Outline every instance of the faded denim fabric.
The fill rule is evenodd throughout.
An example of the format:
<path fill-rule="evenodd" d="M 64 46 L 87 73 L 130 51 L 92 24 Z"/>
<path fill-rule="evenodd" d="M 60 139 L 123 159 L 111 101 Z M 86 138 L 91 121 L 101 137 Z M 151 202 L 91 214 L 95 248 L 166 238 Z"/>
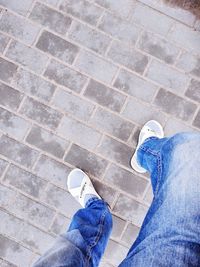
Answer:
<path fill-rule="evenodd" d="M 143 143 L 138 151 L 138 160 L 142 167 L 146 168 L 151 175 L 151 179 L 154 196 L 152 203 L 143 223 L 138 237 L 131 248 L 126 258 L 119 267 L 170 267 L 174 266 L 179 267 L 195 267 L 200 266 L 200 134 L 192 133 L 181 133 L 169 138 L 158 139 L 154 137 L 150 138 Z M 87 203 L 87 208 L 78 211 L 74 217 L 69 230 L 53 248 L 38 260 L 34 267 L 69 267 L 93 266 L 97 267 L 110 234 L 112 226 L 111 216 L 105 202 L 96 199 Z"/>

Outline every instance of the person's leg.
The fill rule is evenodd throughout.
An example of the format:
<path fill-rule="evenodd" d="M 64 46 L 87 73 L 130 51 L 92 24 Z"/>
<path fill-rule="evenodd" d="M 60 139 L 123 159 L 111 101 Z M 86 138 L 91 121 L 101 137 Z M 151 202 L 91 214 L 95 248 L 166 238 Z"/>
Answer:
<path fill-rule="evenodd" d="M 112 228 L 112 217 L 108 207 L 107 203 L 100 199 L 96 196 L 95 196 L 88 199 L 84 205 L 84 208 L 79 210 L 74 216 L 67 232 L 61 235 L 51 249 L 44 254 L 33 266 L 34 267 L 97 267 L 103 254 L 109 238 Z M 79 189 L 82 194 L 85 189 L 87 193 L 87 185 Z M 90 183 L 90 190 L 92 185 Z M 67 202 L 66 205 L 70 205 Z M 87 194 L 86 197 L 87 200 Z"/>
<path fill-rule="evenodd" d="M 167 266 L 186 267 L 200 266 L 200 134 L 192 133 L 181 133 L 169 138 L 164 138 L 160 139 L 153 137 L 146 140 L 140 147 L 137 154 L 138 161 L 142 167 L 150 172 L 152 185 L 154 196 L 153 201 L 144 221 L 137 239 L 131 248 L 125 260 L 121 263 L 120 267 Z"/>

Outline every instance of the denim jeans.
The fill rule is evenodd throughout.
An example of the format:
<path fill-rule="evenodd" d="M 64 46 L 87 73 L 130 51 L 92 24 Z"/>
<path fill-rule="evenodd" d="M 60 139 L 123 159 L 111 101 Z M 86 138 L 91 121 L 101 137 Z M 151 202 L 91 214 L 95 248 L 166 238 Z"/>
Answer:
<path fill-rule="evenodd" d="M 153 137 L 145 141 L 140 147 L 137 154 L 138 161 L 151 175 L 151 179 L 154 197 L 151 205 L 142 225 L 140 232 L 136 240 L 130 249 L 127 256 L 119 266 L 122 267 L 148 267 L 152 266 L 157 267 L 169 267 L 173 266 L 180 267 L 185 267 L 200 266 L 200 134 L 192 133 L 181 133 L 172 137 L 160 139 Z M 112 227 L 112 218 L 106 203 L 102 200 L 94 199 L 89 200 L 85 208 L 78 211 L 74 216 L 68 231 L 59 238 L 53 247 L 42 256 L 34 265 L 34 267 L 92 267 L 97 267 L 105 249 Z"/>

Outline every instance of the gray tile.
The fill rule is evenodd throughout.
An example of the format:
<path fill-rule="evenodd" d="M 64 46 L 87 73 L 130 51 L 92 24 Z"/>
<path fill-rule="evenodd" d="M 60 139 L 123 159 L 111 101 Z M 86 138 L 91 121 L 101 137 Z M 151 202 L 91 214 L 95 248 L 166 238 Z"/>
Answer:
<path fill-rule="evenodd" d="M 111 240 L 110 240 L 106 249 L 104 257 L 109 260 L 109 262 L 115 266 L 117 266 L 122 262 L 120 261 L 124 260 L 128 252 L 128 248 L 127 248 L 120 244 L 115 241 Z"/>
<path fill-rule="evenodd" d="M 152 202 L 153 198 L 153 194 L 152 187 L 150 186 L 146 194 L 145 195 L 144 200 L 150 205 Z"/>
<path fill-rule="evenodd" d="M 188 132 L 195 131 L 192 127 L 185 124 L 184 122 L 171 117 L 167 120 L 164 130 L 164 131 L 166 135 L 173 135 L 180 132 Z"/>
<path fill-rule="evenodd" d="M 199 111 L 195 118 L 194 122 L 193 123 L 194 126 L 199 128 L 200 130 L 200 111 Z"/>
<path fill-rule="evenodd" d="M 15 12 L 25 16 L 29 10 L 32 4 L 33 0 L 24 0 L 23 2 L 15 0 L 11 1 L 5 0 L 0 0 L 0 5 L 1 5 Z"/>
<path fill-rule="evenodd" d="M 2 159 L 0 159 L 0 177 L 2 175 L 4 171 L 8 164 L 8 162 Z"/>
<path fill-rule="evenodd" d="M 182 69 L 191 74 L 194 75 L 199 78 L 200 76 L 200 57 L 186 52 L 187 53 L 183 53 L 179 59 L 176 65 L 178 68 Z"/>
<path fill-rule="evenodd" d="M 65 161 L 73 165 L 74 166 L 79 168 L 88 173 L 97 177 L 101 177 L 105 171 L 106 167 L 107 167 L 108 163 L 106 160 L 87 150 L 82 148 L 79 146 L 75 144 L 73 144 L 65 158 Z"/>
<path fill-rule="evenodd" d="M 11 82 L 13 77 L 16 72 L 18 67 L 17 65 L 2 58 L 0 58 L 0 79 L 6 82 Z"/>
<path fill-rule="evenodd" d="M 0 204 L 2 208 L 8 208 L 9 202 L 13 200 L 14 199 L 16 195 L 16 191 L 14 191 L 1 184 L 0 185 Z"/>
<path fill-rule="evenodd" d="M 0 33 L 0 53 L 3 53 L 10 39 L 10 38 L 2 33 Z"/>
<path fill-rule="evenodd" d="M 192 79 L 190 83 L 189 87 L 186 92 L 185 95 L 193 100 L 199 102 L 200 104 L 200 81 L 193 79 Z"/>
<path fill-rule="evenodd" d="M 114 215 L 112 216 L 113 218 L 113 227 L 111 235 L 111 238 L 119 239 L 120 238 L 123 231 L 125 227 L 126 223 L 126 221 Z"/>
<path fill-rule="evenodd" d="M 128 245 L 128 246 L 132 246 L 138 235 L 140 230 L 140 228 L 132 224 L 129 224 L 122 237 L 122 241 Z"/>
<path fill-rule="evenodd" d="M 70 224 L 71 220 L 66 217 L 65 216 L 61 214 L 57 214 L 56 218 L 55 218 L 50 230 L 55 234 L 58 235 L 58 234 L 62 234 L 66 231 L 67 231 Z"/>

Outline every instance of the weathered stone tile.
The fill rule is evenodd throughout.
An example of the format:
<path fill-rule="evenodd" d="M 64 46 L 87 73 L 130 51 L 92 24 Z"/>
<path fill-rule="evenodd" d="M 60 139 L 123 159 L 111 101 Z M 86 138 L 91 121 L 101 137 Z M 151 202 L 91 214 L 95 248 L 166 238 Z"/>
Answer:
<path fill-rule="evenodd" d="M 111 238 L 115 238 L 118 239 L 120 238 L 126 224 L 126 221 L 114 215 L 112 216 L 113 218 L 113 230 L 112 228 Z"/>
<path fill-rule="evenodd" d="M 134 74 L 122 69 L 119 74 L 114 84 L 114 87 L 130 95 L 145 101 L 150 103 L 153 98 L 157 89 L 157 87 L 153 84 L 150 82 L 145 80 Z"/>
<path fill-rule="evenodd" d="M 72 25 L 71 25 L 68 37 L 74 41 L 79 43 L 84 46 L 85 46 L 90 49 L 91 49 L 96 52 L 102 54 L 104 54 L 111 40 L 111 38 L 104 34 L 85 25 L 76 21 L 73 21 Z"/>
<path fill-rule="evenodd" d="M 10 262 L 14 264 L 17 264 L 17 266 L 29 266 L 31 260 L 33 256 L 33 254 L 32 252 L 14 241 L 7 238 L 2 235 L 0 235 L 0 246 L 1 248 L 0 253 L 0 257 L 2 257 Z"/>
<path fill-rule="evenodd" d="M 50 231 L 57 235 L 67 231 L 68 228 L 71 222 L 71 220 L 66 217 L 65 216 L 61 214 L 57 214 L 57 215 L 51 227 Z"/>
<path fill-rule="evenodd" d="M 169 31 L 174 23 L 174 20 L 168 17 L 145 5 L 143 5 L 139 3 L 137 3 L 134 9 L 132 20 L 136 23 L 143 26 L 147 29 L 153 32 L 166 36 Z"/>
<path fill-rule="evenodd" d="M 37 73 L 41 73 L 44 69 L 48 60 L 48 56 L 35 49 L 18 42 L 14 41 L 12 41 L 7 51 L 6 56 L 12 60 L 13 60 L 22 65 Z"/>
<path fill-rule="evenodd" d="M 199 128 L 200 128 L 200 111 L 199 111 L 193 123 L 193 125 Z"/>
<path fill-rule="evenodd" d="M 8 164 L 9 163 L 4 160 L 0 158 L 0 177 L 2 175 L 4 171 Z"/>
<path fill-rule="evenodd" d="M 126 196 L 121 194 L 118 199 L 114 207 L 113 211 L 123 217 L 127 220 L 133 222 L 135 225 L 140 227 L 142 223 L 147 212 L 147 207 L 140 203 Z"/>
<path fill-rule="evenodd" d="M 9 211 L 12 212 L 21 218 L 22 218 L 29 221 L 33 224 L 39 225 L 45 229 L 47 229 L 50 225 L 55 214 L 55 212 L 51 209 L 47 207 L 42 204 L 32 200 L 21 194 L 18 194 L 15 200 L 15 204 L 13 205 L 14 204 L 9 205 Z"/>
<path fill-rule="evenodd" d="M 72 15 L 90 24 L 95 25 L 97 22 L 99 18 L 102 13 L 102 10 L 99 8 L 88 2 L 84 0 L 63 0 L 60 5 L 60 10 L 62 10 L 62 11 Z"/>
<path fill-rule="evenodd" d="M 200 104 L 200 81 L 198 81 L 194 79 L 192 79 L 190 83 L 189 87 L 186 92 L 185 95 L 193 100 L 199 102 Z"/>
<path fill-rule="evenodd" d="M 106 168 L 108 164 L 108 162 L 104 159 L 99 156 L 98 156 L 93 153 L 86 150 L 75 144 L 73 144 L 65 158 L 65 161 L 71 164 L 76 167 L 81 169 L 86 172 L 97 177 L 101 177 L 105 171 Z"/>
<path fill-rule="evenodd" d="M 14 165 L 11 165 L 7 171 L 5 176 L 4 177 L 4 182 L 9 185 L 11 185 L 20 190 L 32 196 L 37 198 L 44 190 L 46 186 L 46 182 L 33 174 L 26 171 Z"/>
<path fill-rule="evenodd" d="M 83 75 L 69 68 L 54 60 L 52 60 L 48 66 L 46 71 L 44 75 L 49 78 L 49 79 L 54 81 L 59 84 L 69 88 L 70 89 L 78 93 L 82 90 L 83 87 L 87 80 L 87 78 Z"/>
<path fill-rule="evenodd" d="M 97 151 L 99 153 L 103 156 L 116 162 L 126 166 L 127 167 L 129 167 L 130 164 L 129 164 L 131 157 L 133 153 L 133 149 L 130 147 L 109 137 L 105 136 L 102 141 L 100 145 L 98 146 Z"/>
<path fill-rule="evenodd" d="M 53 185 L 49 185 L 48 189 L 41 195 L 41 199 L 49 205 L 57 209 L 68 217 L 72 217 L 76 211 L 78 211 L 81 207 L 79 203 L 72 197 L 72 195 L 65 190 L 63 190 Z"/>
<path fill-rule="evenodd" d="M 185 124 L 181 121 L 177 120 L 178 119 L 172 118 L 170 117 L 167 121 L 165 126 L 164 131 L 166 135 L 173 135 L 180 132 L 187 132 L 196 131 L 193 128 Z"/>
<path fill-rule="evenodd" d="M 122 237 L 122 241 L 128 245 L 129 246 L 131 246 L 133 244 L 137 237 L 139 233 L 140 229 L 140 228 L 132 224 L 129 224 Z"/>
<path fill-rule="evenodd" d="M 97 131 L 82 123 L 78 121 L 71 118 L 64 116 L 60 124 L 58 129 L 58 133 L 62 135 L 69 140 L 70 140 L 83 146 L 89 149 L 94 149 L 98 144 L 101 137 L 101 134 Z"/>
<path fill-rule="evenodd" d="M 174 69 L 169 66 L 157 61 L 152 61 L 146 75 L 148 78 L 160 84 L 165 87 L 170 89 L 173 90 L 174 93 L 178 93 L 182 94 L 184 93 L 189 80 L 189 77 L 183 73 L 180 72 L 175 69 Z"/>
<path fill-rule="evenodd" d="M 38 156 L 39 153 L 38 152 L 23 144 L 16 141 L 15 140 L 3 135 L 0 139 L 0 153 L 6 157 L 26 167 L 31 167 L 36 160 Z"/>
<path fill-rule="evenodd" d="M 21 2 L 22 1 L 14 0 L 10 1 L 6 0 L 0 0 L 0 5 L 1 5 L 15 12 L 25 16 L 30 8 L 32 4 L 33 0 L 25 0 Z"/>
<path fill-rule="evenodd" d="M 17 267 L 17 266 L 11 263 L 6 261 L 0 260 L 1 266 L 2 267 Z"/>
<path fill-rule="evenodd" d="M 22 100 L 23 96 L 23 94 L 22 94 L 18 91 L 9 86 L 6 85 L 0 82 L 0 103 L 1 105 L 14 110 L 18 110 L 17 109 Z"/>
<path fill-rule="evenodd" d="M 62 117 L 62 114 L 59 112 L 37 101 L 33 99 L 28 97 L 23 104 L 20 110 L 20 113 L 24 115 L 33 120 L 37 121 L 37 122 L 50 128 L 53 129 L 57 128 L 58 125 Z"/>
<path fill-rule="evenodd" d="M 62 158 L 64 154 L 65 150 L 69 144 L 69 142 L 41 128 L 34 126 L 30 132 L 26 140 L 28 143 L 33 145 L 38 148 L 47 152 L 55 156 L 55 157 Z"/>
<path fill-rule="evenodd" d="M 46 31 L 43 31 L 36 45 L 37 48 L 43 51 L 52 55 L 53 56 L 58 58 L 63 61 L 67 63 L 72 64 L 79 50 L 79 48 L 75 45 L 51 33 Z"/>
<path fill-rule="evenodd" d="M 5 48 L 6 48 L 7 45 L 10 39 L 10 38 L 2 33 L 0 33 L 0 53 L 3 53 Z"/>
<path fill-rule="evenodd" d="M 18 66 L 13 63 L 6 60 L 2 58 L 0 58 L 0 79 L 6 82 L 11 82 L 13 77 L 17 70 Z"/>
<path fill-rule="evenodd" d="M 107 111 L 99 107 L 90 121 L 95 127 L 95 128 L 108 133 L 122 140 L 127 141 L 127 140 L 132 132 L 134 127 L 135 126 L 131 123 L 114 114 Z"/>
<path fill-rule="evenodd" d="M 47 81 L 40 77 L 26 70 L 21 68 L 22 69 L 19 69 L 17 73 L 14 77 L 12 83 L 12 85 L 24 93 L 32 95 L 40 99 L 45 101 L 49 101 L 51 98 L 55 90 L 56 86 Z"/>
<path fill-rule="evenodd" d="M 39 32 L 39 27 L 33 24 L 32 24 L 26 19 L 20 17 L 8 12 L 4 13 L 0 20 L 0 30 L 22 41 L 28 45 L 34 44 L 33 43 L 34 41 Z"/>
<path fill-rule="evenodd" d="M 8 188 L 1 184 L 0 185 L 0 206 L 4 208 L 7 208 L 9 204 L 10 201 L 16 196 L 16 192 Z"/>
<path fill-rule="evenodd" d="M 193 54 L 189 53 L 185 52 L 187 53 L 183 53 L 179 59 L 176 65 L 177 67 L 182 69 L 191 74 L 197 76 L 195 77 L 200 77 L 200 57 L 192 55 Z"/>
<path fill-rule="evenodd" d="M 121 109 L 125 101 L 126 97 L 123 95 L 104 85 L 100 83 L 93 80 L 91 80 L 84 94 L 87 98 L 93 101 L 114 111 L 115 111 L 119 112 Z"/>
<path fill-rule="evenodd" d="M 136 197 L 141 198 L 147 186 L 148 182 L 148 181 L 126 170 L 121 168 L 116 165 L 112 164 L 106 172 L 104 180 L 108 182 L 108 183 L 113 185 L 119 189 L 124 191 Z"/>
<path fill-rule="evenodd" d="M 99 26 L 100 29 L 116 38 L 120 39 L 120 40 L 129 44 L 134 45 L 138 37 L 141 30 L 140 29 L 140 28 L 134 25 L 132 25 L 127 21 L 124 20 L 109 13 L 105 13 L 105 14 Z"/>
<path fill-rule="evenodd" d="M 68 113 L 80 119 L 87 121 L 90 117 L 92 113 L 94 108 L 94 104 L 78 96 L 74 95 L 71 93 L 61 89 L 59 89 L 56 93 L 53 99 L 53 105 L 67 113 Z"/>
<path fill-rule="evenodd" d="M 53 183 L 64 188 L 66 188 L 67 182 L 67 177 L 69 173 L 71 170 L 71 168 L 44 155 L 42 155 L 36 165 L 34 169 L 35 173 L 39 176 L 44 178 L 44 179 L 48 180 Z"/>
<path fill-rule="evenodd" d="M 99 57 L 86 51 L 82 51 L 79 55 L 78 58 L 75 63 L 75 66 L 82 71 L 96 79 L 100 80 L 107 83 L 111 83 L 112 80 L 117 70 L 117 67 L 110 62 Z"/>
<path fill-rule="evenodd" d="M 162 124 L 164 124 L 166 117 L 164 114 L 153 107 L 148 105 L 146 105 L 134 99 L 130 99 L 127 104 L 122 114 L 123 114 L 124 117 L 140 125 L 142 125 L 147 122 L 147 121 L 152 119 L 157 120 Z"/>
<path fill-rule="evenodd" d="M 139 42 L 138 47 L 142 50 L 149 54 L 158 58 L 164 61 L 169 64 L 173 64 L 178 55 L 180 51 L 177 47 L 166 41 L 166 40 L 159 37 L 151 33 L 145 32 L 142 36 Z"/>
<path fill-rule="evenodd" d="M 154 104 L 163 110 L 163 111 L 175 116 L 183 120 L 187 121 L 191 119 L 193 119 L 192 118 L 197 107 L 196 105 L 189 101 L 185 100 L 185 99 L 173 94 L 173 93 L 167 91 L 163 89 L 160 89 L 154 101 Z"/>
<path fill-rule="evenodd" d="M 200 52 L 200 48 L 199 44 L 200 42 L 200 36 L 198 31 L 195 31 L 195 30 L 180 23 L 176 23 L 175 26 L 168 36 L 169 40 L 170 40 L 178 44 L 182 47 L 189 49 L 198 53 Z"/>
<path fill-rule="evenodd" d="M 5 133 L 14 137 L 19 140 L 22 140 L 25 135 L 27 131 L 31 124 L 18 116 L 0 107 L 0 129 Z"/>
<path fill-rule="evenodd" d="M 43 0 L 43 2 L 56 7 L 59 1 L 60 0 Z"/>
<path fill-rule="evenodd" d="M 108 261 L 115 266 L 117 266 L 122 262 L 120 261 L 124 260 L 128 252 L 128 248 L 127 248 L 120 244 L 115 241 L 111 240 L 110 240 L 106 249 L 104 257 L 110 260 Z"/>
<path fill-rule="evenodd" d="M 134 1 L 124 0 L 119 0 L 117 1 L 113 0 L 96 0 L 94 1 L 103 7 L 110 10 L 111 11 L 122 17 L 124 17 L 126 18 L 133 12 L 135 4 Z"/>
<path fill-rule="evenodd" d="M 30 19 L 44 26 L 45 27 L 50 29 L 61 34 L 65 34 L 69 28 L 71 24 L 72 19 L 68 17 L 59 12 L 40 3 L 36 3 L 30 15 L 29 16 Z"/>
<path fill-rule="evenodd" d="M 152 187 L 150 186 L 146 194 L 145 195 L 144 200 L 150 205 L 153 199 L 153 194 Z"/>
<path fill-rule="evenodd" d="M 115 41 L 112 45 L 112 46 L 108 53 L 108 57 L 112 59 L 114 61 L 125 66 L 130 69 L 138 73 L 142 74 L 144 71 L 148 63 L 148 57 L 137 51 L 134 48 L 124 44 L 124 43 L 117 42 Z"/>

